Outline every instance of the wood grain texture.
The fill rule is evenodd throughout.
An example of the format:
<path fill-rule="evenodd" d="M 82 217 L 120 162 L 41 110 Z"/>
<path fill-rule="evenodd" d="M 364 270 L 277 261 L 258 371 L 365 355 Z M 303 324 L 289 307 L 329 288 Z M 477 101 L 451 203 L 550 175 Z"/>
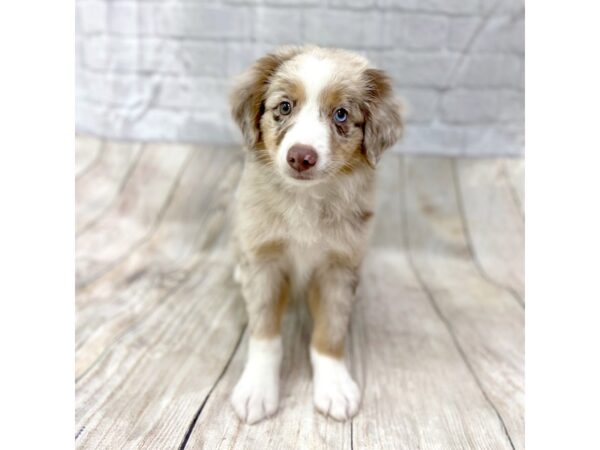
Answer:
<path fill-rule="evenodd" d="M 77 212 L 76 217 L 76 234 L 80 234 L 93 225 L 107 210 L 111 203 L 118 200 L 118 195 L 124 188 L 133 169 L 142 153 L 142 144 L 116 143 L 109 142 L 102 145 L 102 152 L 93 166 L 87 170 L 84 174 L 76 179 L 75 202 Z"/>
<path fill-rule="evenodd" d="M 504 173 L 510 185 L 512 195 L 516 205 L 519 207 L 524 218 L 525 212 L 525 166 L 523 158 L 506 158 L 508 159 L 503 159 Z"/>
<path fill-rule="evenodd" d="M 351 330 L 353 360 L 360 375 L 358 381 L 364 391 L 361 410 L 353 421 L 353 440 L 355 448 L 488 449 L 511 448 L 493 409 L 473 377 L 443 320 L 439 317 L 415 275 L 407 257 L 404 238 L 406 231 L 402 216 L 402 172 L 399 158 L 385 158 L 379 170 L 379 203 L 373 249 L 364 263 Z"/>
<path fill-rule="evenodd" d="M 467 366 L 476 380 L 489 403 L 494 409 L 514 448 L 524 448 L 524 420 L 523 416 L 524 392 L 523 368 L 524 340 L 524 310 L 509 292 L 483 278 L 472 258 L 456 196 L 451 160 L 436 158 L 418 158 L 410 157 L 405 159 L 405 215 L 407 227 L 407 239 L 411 260 L 421 283 L 441 319 L 445 322 Z"/>
<path fill-rule="evenodd" d="M 145 242 L 95 284 L 79 292 L 77 298 L 76 348 L 76 377 L 80 376 L 121 334 L 144 319 L 164 296 L 178 288 L 190 275 L 195 266 L 218 245 L 218 239 L 222 237 L 228 210 L 241 168 L 240 156 L 234 153 L 205 152 L 196 151 L 188 164 L 167 211 L 152 238 Z"/>
<path fill-rule="evenodd" d="M 166 212 L 152 238 L 130 255 L 116 268 L 78 296 L 78 310 L 85 312 L 78 318 L 80 345 L 76 353 L 77 390 L 77 448 L 179 448 L 198 407 L 212 389 L 239 343 L 245 320 L 237 286 L 231 281 L 232 267 L 231 255 L 224 249 L 229 233 L 226 218 L 241 167 L 239 154 L 196 151 L 188 163 Z M 102 318 L 98 323 L 94 320 L 99 314 Z"/>
<path fill-rule="evenodd" d="M 103 145 L 103 141 L 93 137 L 80 135 L 76 137 L 75 144 L 76 148 L 75 155 L 75 177 L 76 179 L 85 174 L 88 170 L 92 168 L 99 158 L 101 154 Z"/>
<path fill-rule="evenodd" d="M 503 160 L 462 159 L 453 164 L 458 201 L 465 225 L 465 233 L 472 249 L 475 262 L 491 281 L 510 290 L 520 303 L 524 303 L 524 229 L 522 212 L 519 204 L 515 203 L 510 182 L 506 176 L 506 168 Z"/>
<path fill-rule="evenodd" d="M 332 448 L 347 449 L 351 448 L 351 423 L 338 423 L 315 412 L 312 401 L 312 388 L 310 362 L 308 356 L 308 344 L 310 340 L 310 326 L 305 305 L 296 302 L 290 309 L 284 318 L 283 327 L 284 349 L 279 410 L 275 416 L 270 419 L 254 425 L 249 425 L 240 422 L 229 404 L 229 397 L 242 372 L 245 359 L 247 343 L 243 344 L 236 354 L 229 368 L 204 407 L 186 445 L 186 449 L 244 449 L 248 448 L 273 449 L 289 449 L 296 448 L 325 449 Z"/>
<path fill-rule="evenodd" d="M 77 447 L 86 449 L 101 448 L 178 448 L 198 407 L 209 393 L 238 343 L 244 320 L 242 305 L 238 298 L 238 291 L 231 279 L 231 264 L 226 258 L 222 259 L 215 254 L 201 262 L 180 289 L 161 300 L 147 319 L 124 334 L 100 360 L 78 380 L 76 387 L 76 411 Z"/>
<path fill-rule="evenodd" d="M 245 313 L 238 286 L 232 282 L 229 215 L 242 164 L 240 150 L 192 146 L 119 144 L 77 137 L 77 221 L 83 225 L 77 237 L 77 274 L 75 358 L 76 398 L 76 447 L 81 449 L 144 448 L 344 449 L 351 448 L 494 449 L 523 448 L 523 309 L 508 288 L 521 292 L 522 272 L 517 260 L 523 235 L 514 235 L 522 225 L 519 207 L 518 165 L 507 160 L 452 161 L 447 159 L 384 156 L 379 169 L 378 204 L 372 247 L 364 263 L 348 340 L 348 363 L 363 392 L 363 406 L 353 421 L 341 424 L 314 412 L 308 346 L 311 325 L 304 302 L 296 302 L 284 317 L 284 355 L 280 409 L 273 419 L 251 426 L 240 423 L 229 404 L 229 395 L 242 370 L 246 352 Z"/>
<path fill-rule="evenodd" d="M 82 236 L 76 237 L 76 282 L 78 288 L 82 288 L 96 280 L 122 259 L 153 232 L 165 211 L 181 177 L 183 169 L 191 153 L 191 148 L 187 146 L 173 146 L 167 151 L 159 145 L 149 146 L 146 149 L 118 200 L 100 220 Z"/>

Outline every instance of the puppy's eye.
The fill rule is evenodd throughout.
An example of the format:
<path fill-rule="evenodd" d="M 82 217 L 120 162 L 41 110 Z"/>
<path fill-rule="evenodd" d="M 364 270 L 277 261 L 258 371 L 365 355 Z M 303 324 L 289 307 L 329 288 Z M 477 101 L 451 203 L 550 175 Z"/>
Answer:
<path fill-rule="evenodd" d="M 290 102 L 286 101 L 284 101 L 279 104 L 279 110 L 280 114 L 284 115 L 288 115 L 290 114 L 292 110 L 292 106 Z"/>
<path fill-rule="evenodd" d="M 334 116 L 334 120 L 339 123 L 342 123 L 346 121 L 348 116 L 348 112 L 344 108 L 340 108 L 335 111 Z"/>

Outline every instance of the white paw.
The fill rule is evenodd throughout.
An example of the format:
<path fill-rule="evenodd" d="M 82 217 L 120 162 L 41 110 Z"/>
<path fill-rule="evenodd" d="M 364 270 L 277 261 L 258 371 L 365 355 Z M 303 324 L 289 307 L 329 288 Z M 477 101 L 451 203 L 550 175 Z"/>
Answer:
<path fill-rule="evenodd" d="M 320 355 L 311 349 L 311 359 L 313 363 L 314 379 L 314 402 L 316 409 L 320 412 L 337 420 L 341 421 L 350 419 L 358 412 L 361 394 L 357 385 L 352 379 L 343 362 L 326 356 Z"/>
<path fill-rule="evenodd" d="M 265 418 L 271 416 L 277 411 L 279 399 L 279 368 L 282 354 L 280 339 L 265 341 L 251 339 L 249 345 L 248 359 L 245 369 L 232 394 L 231 399 L 232 406 L 240 419 L 250 424 L 256 423 Z"/>
<path fill-rule="evenodd" d="M 267 417 L 271 416 L 277 411 L 278 405 L 279 388 L 277 380 L 260 379 L 248 376 L 245 373 L 238 382 L 234 390 L 231 398 L 231 402 L 236 413 L 240 419 L 250 424 L 256 423 Z"/>

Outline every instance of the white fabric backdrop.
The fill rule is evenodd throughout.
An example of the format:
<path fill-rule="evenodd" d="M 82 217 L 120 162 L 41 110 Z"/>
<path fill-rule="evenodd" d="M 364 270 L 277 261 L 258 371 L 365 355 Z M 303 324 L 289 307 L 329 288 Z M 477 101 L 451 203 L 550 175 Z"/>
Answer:
<path fill-rule="evenodd" d="M 522 0 L 224 0 L 191 1 L 127 0 L 77 0 L 76 5 L 76 127 L 78 131 L 116 139 L 233 143 L 241 140 L 228 115 L 227 94 L 230 79 L 267 50 L 284 43 L 312 43 L 349 48 L 364 54 L 393 77 L 399 94 L 409 106 L 407 133 L 397 151 L 439 154 L 521 154 L 523 150 L 524 120 L 524 6 Z"/>

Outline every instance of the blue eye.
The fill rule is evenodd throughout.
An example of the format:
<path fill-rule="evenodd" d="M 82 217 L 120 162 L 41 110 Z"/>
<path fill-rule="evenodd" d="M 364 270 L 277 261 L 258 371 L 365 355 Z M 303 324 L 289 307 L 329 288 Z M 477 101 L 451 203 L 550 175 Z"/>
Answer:
<path fill-rule="evenodd" d="M 334 120 L 339 123 L 342 123 L 346 121 L 348 116 L 348 112 L 344 108 L 340 108 L 335 111 L 334 116 Z"/>
<path fill-rule="evenodd" d="M 283 115 L 288 115 L 290 114 L 292 110 L 292 106 L 290 102 L 286 101 L 284 101 L 280 103 L 279 108 L 279 112 Z"/>

